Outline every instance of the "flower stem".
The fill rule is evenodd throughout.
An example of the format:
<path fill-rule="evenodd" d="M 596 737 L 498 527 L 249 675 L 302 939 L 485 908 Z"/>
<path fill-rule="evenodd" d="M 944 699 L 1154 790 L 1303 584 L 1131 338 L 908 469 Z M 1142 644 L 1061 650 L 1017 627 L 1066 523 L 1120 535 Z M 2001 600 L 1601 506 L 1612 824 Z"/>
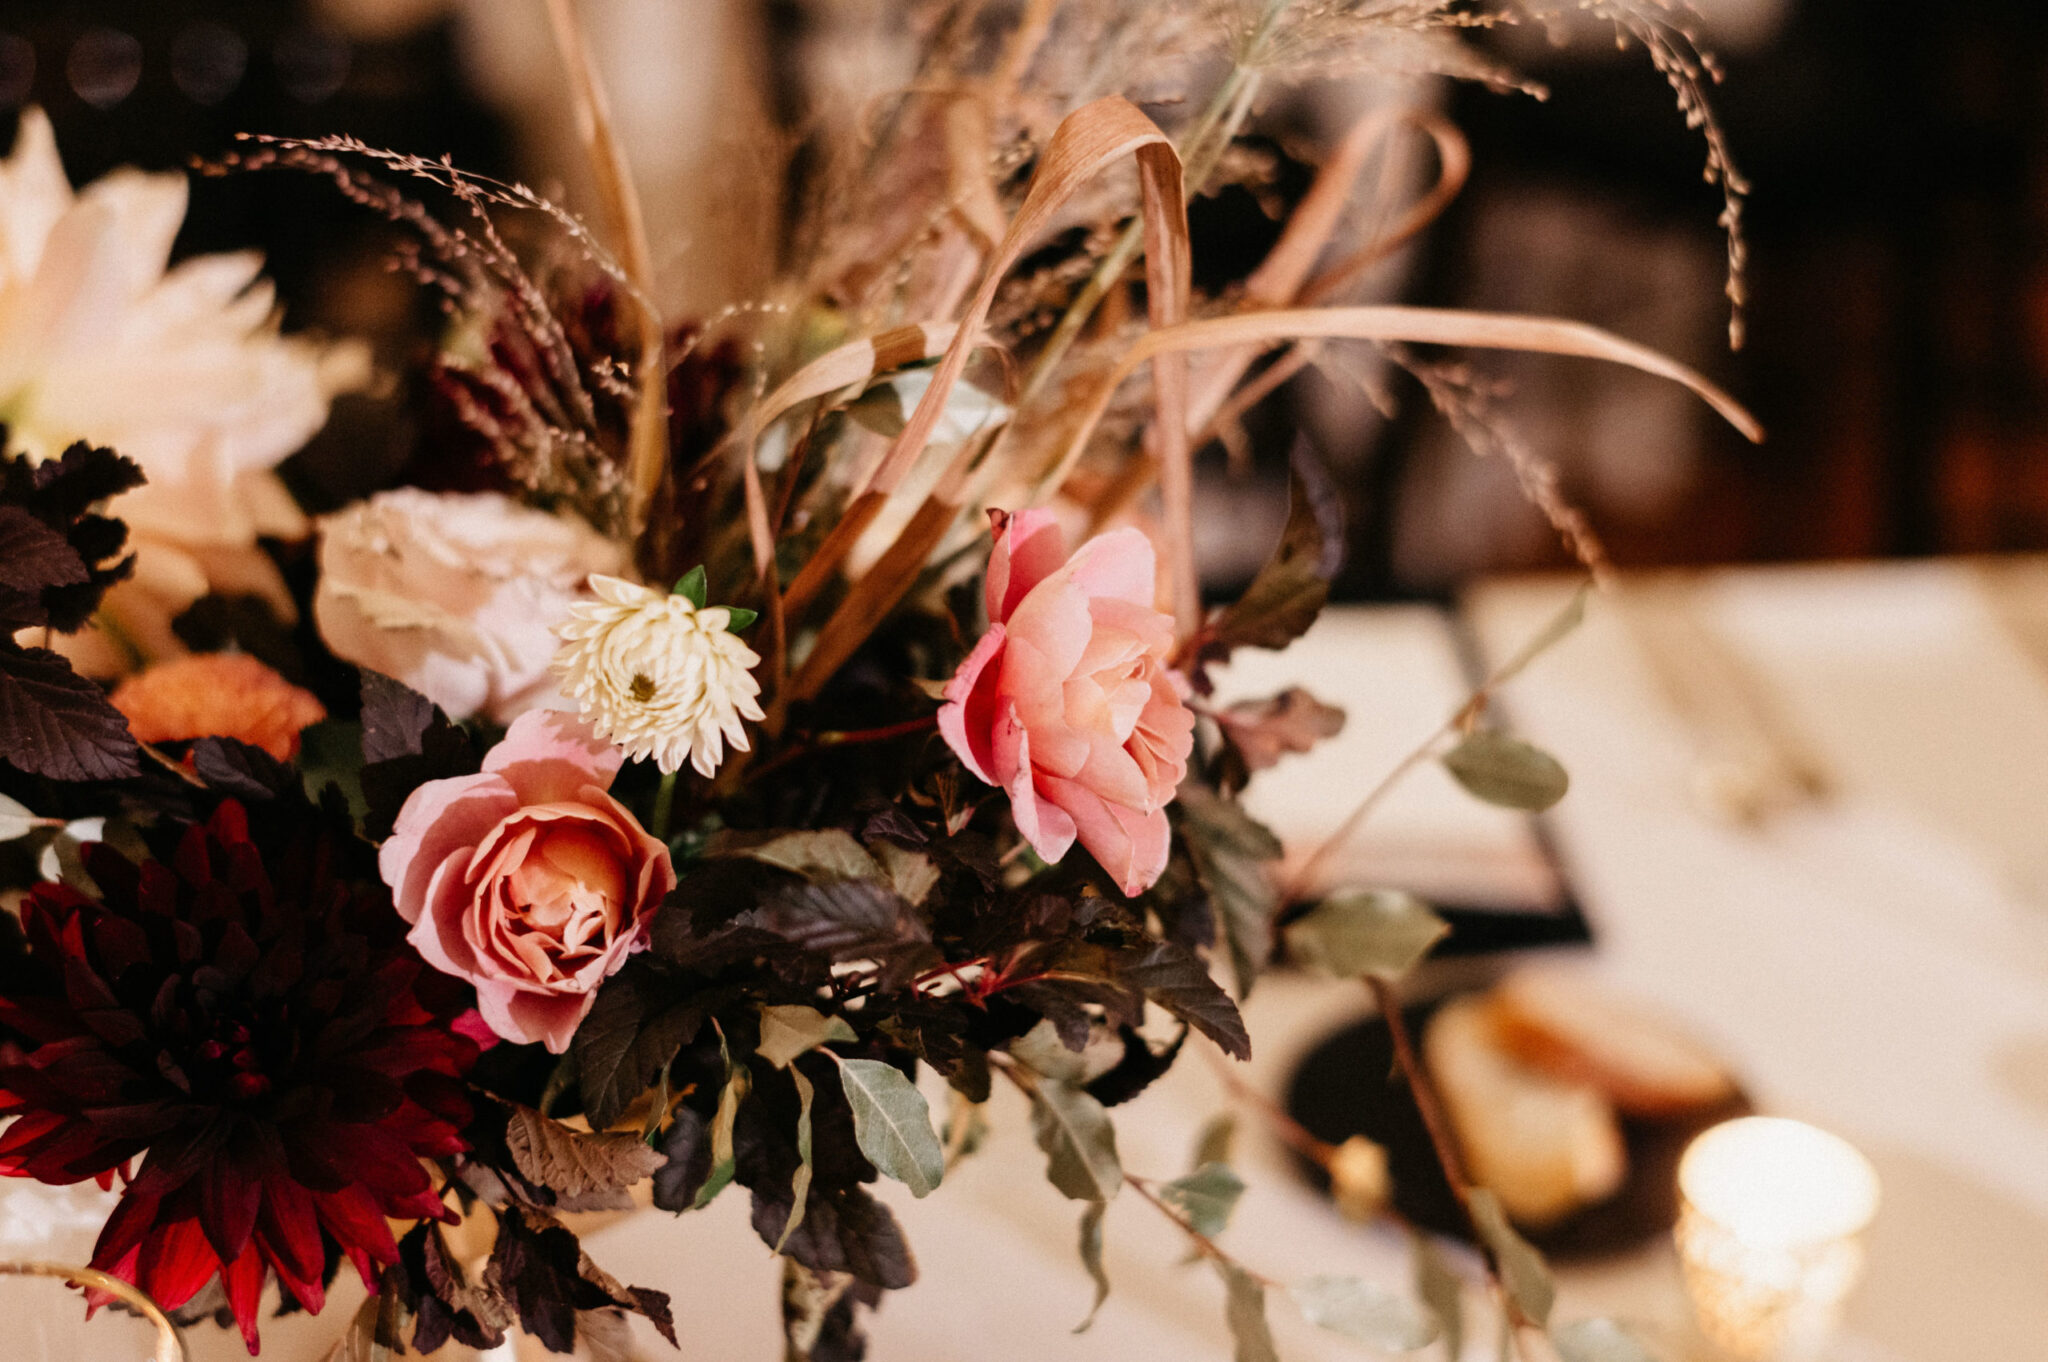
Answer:
<path fill-rule="evenodd" d="M 663 774 L 657 793 L 653 813 L 651 833 L 656 839 L 666 843 L 669 831 L 678 772 L 671 771 Z"/>

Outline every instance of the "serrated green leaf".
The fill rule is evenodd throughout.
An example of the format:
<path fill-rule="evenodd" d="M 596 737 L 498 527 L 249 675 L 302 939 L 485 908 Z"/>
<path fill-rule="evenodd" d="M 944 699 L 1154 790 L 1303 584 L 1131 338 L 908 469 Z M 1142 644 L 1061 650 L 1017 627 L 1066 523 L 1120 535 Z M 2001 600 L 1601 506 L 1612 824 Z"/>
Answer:
<path fill-rule="evenodd" d="M 932 1127 L 928 1104 L 916 1087 L 900 1070 L 885 1061 L 853 1059 L 839 1061 L 842 1082 L 852 1110 L 857 1145 L 880 1172 L 905 1184 L 917 1198 L 925 1197 L 941 1183 L 945 1166 L 944 1152 Z"/>
<path fill-rule="evenodd" d="M 762 1006 L 760 1021 L 760 1042 L 755 1052 L 779 1068 L 787 1068 L 796 1057 L 829 1042 L 857 1040 L 851 1026 L 841 1017 L 824 1015 L 805 1005 Z"/>
<path fill-rule="evenodd" d="M 1288 1287 L 1289 1295 L 1308 1322 L 1384 1351 L 1412 1351 L 1426 1346 L 1440 1336 L 1440 1328 L 1434 1315 L 1412 1299 L 1378 1285 L 1350 1277 L 1317 1276 Z"/>
<path fill-rule="evenodd" d="M 1284 934 L 1289 953 L 1296 959 L 1342 979 L 1375 976 L 1394 980 L 1408 973 L 1450 929 L 1447 924 L 1419 899 L 1402 891 L 1380 890 L 1342 894 L 1326 900 L 1286 928 Z"/>
<path fill-rule="evenodd" d="M 705 608 L 708 598 L 708 580 L 705 567 L 701 564 L 686 572 L 674 585 L 672 594 L 684 596 L 697 609 Z"/>
<path fill-rule="evenodd" d="M 1413 1274 L 1416 1293 L 1434 1315 L 1444 1344 L 1447 1362 L 1456 1362 L 1461 1354 L 1464 1335 L 1463 1324 L 1463 1292 L 1461 1283 L 1430 1239 L 1419 1232 L 1411 1232 L 1411 1251 Z"/>
<path fill-rule="evenodd" d="M 1530 744 L 1490 729 L 1472 732 L 1442 758 L 1444 765 L 1467 791 L 1484 802 L 1523 811 L 1541 812 L 1555 805 L 1569 790 L 1569 776 L 1561 764 L 1553 757 Z"/>
<path fill-rule="evenodd" d="M 1523 1317 L 1539 1327 L 1546 1326 L 1555 1298 L 1555 1286 L 1548 1268 L 1540 1254 L 1512 1228 L 1496 1195 L 1484 1187 L 1470 1189 L 1468 1204 L 1475 1228 L 1497 1264 L 1502 1285 Z"/>
<path fill-rule="evenodd" d="M 736 854 L 795 873 L 817 883 L 831 883 L 849 880 L 878 881 L 886 878 L 881 868 L 852 835 L 841 829 L 830 829 L 787 833 L 757 845 L 740 849 Z"/>
<path fill-rule="evenodd" d="M 1596 1318 L 1573 1322 L 1551 1331 L 1551 1339 L 1563 1362 L 1657 1362 L 1656 1355 L 1623 1326 L 1608 1318 Z"/>
<path fill-rule="evenodd" d="M 1087 1316 L 1070 1332 L 1077 1334 L 1087 1332 L 1110 1292 L 1110 1284 L 1103 1262 L 1102 1224 L 1106 1211 L 1106 1202 L 1093 1202 L 1085 1208 L 1079 1227 L 1079 1250 L 1082 1261 L 1096 1288 L 1093 1301 Z"/>
<path fill-rule="evenodd" d="M 1219 1161 L 1203 1165 L 1195 1171 L 1157 1187 L 1157 1196 L 1164 1202 L 1180 1211 L 1197 1233 L 1211 1239 L 1225 1230 L 1237 1202 L 1245 1190 L 1245 1184 L 1231 1168 Z"/>
<path fill-rule="evenodd" d="M 814 1087 L 799 1068 L 790 1067 L 789 1071 L 799 1096 L 799 1109 L 795 1130 L 795 1141 L 800 1163 L 792 1178 L 792 1208 L 774 1248 L 779 1255 L 791 1235 L 803 1220 L 807 1209 L 808 1192 L 813 1178 L 812 1121 Z"/>
<path fill-rule="evenodd" d="M 1226 1286 L 1226 1320 L 1234 1342 L 1233 1362 L 1280 1362 L 1266 1317 L 1264 1287 L 1235 1263 L 1217 1259 L 1216 1267 Z"/>
<path fill-rule="evenodd" d="M 1034 1139 L 1048 1157 L 1048 1178 L 1060 1192 L 1074 1200 L 1108 1202 L 1122 1186 L 1122 1171 L 1116 1148 L 1114 1126 L 1105 1108 L 1087 1092 L 1070 1084 L 1048 1080 L 1038 1083 L 1032 1094 Z"/>
<path fill-rule="evenodd" d="M 746 629 L 758 620 L 759 612 L 749 608 L 726 606 L 728 617 L 727 632 L 737 633 Z"/>
<path fill-rule="evenodd" d="M 1191 1171 L 1211 1163 L 1229 1164 L 1236 1131 L 1236 1119 L 1233 1113 L 1223 1112 L 1207 1121 L 1196 1138 L 1191 1166 Z"/>

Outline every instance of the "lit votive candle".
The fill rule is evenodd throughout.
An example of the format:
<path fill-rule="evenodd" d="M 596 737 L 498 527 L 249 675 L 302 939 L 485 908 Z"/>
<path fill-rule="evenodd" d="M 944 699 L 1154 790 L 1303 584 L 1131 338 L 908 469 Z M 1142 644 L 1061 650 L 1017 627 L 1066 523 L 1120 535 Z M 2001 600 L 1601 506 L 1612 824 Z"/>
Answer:
<path fill-rule="evenodd" d="M 1746 1116 L 1711 1128 L 1692 1143 L 1679 1163 L 1680 1216 L 1674 1233 L 1686 1284 L 1703 1331 L 1714 1343 L 1746 1362 L 1809 1362 L 1820 1355 L 1864 1262 L 1861 1235 L 1878 1209 L 1879 1187 L 1874 1168 L 1860 1152 L 1837 1136 L 1790 1119 Z"/>

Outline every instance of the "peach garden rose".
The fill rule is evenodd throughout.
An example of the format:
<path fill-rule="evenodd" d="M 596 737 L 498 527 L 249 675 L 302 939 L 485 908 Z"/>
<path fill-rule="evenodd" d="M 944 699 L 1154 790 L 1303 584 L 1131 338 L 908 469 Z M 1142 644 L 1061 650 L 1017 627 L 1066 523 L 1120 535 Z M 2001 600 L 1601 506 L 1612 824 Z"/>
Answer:
<path fill-rule="evenodd" d="M 1042 859 L 1058 862 L 1077 839 L 1131 896 L 1157 881 L 1167 862 L 1171 834 L 1165 810 L 1186 771 L 1194 727 L 1181 680 L 1166 664 L 1174 642 L 1173 620 L 1156 607 L 1156 569 L 1152 543 L 1136 528 L 1116 530 L 1088 541 L 1070 558 L 1051 512 L 1034 510 L 999 518 L 984 589 L 991 626 L 948 685 L 938 718 L 941 735 L 972 773 L 1007 792 L 1018 829 Z"/>
<path fill-rule="evenodd" d="M 415 925 L 407 938 L 431 966 L 474 984 L 482 1021 L 494 1034 L 518 1043 L 544 1042 L 552 1052 L 563 1052 L 606 978 L 646 945 L 649 921 L 676 882 L 668 850 L 607 792 L 624 759 L 616 746 L 597 740 L 574 714 L 536 709 L 517 719 L 475 775 L 426 782 L 408 798 L 378 859 L 400 914 Z"/>

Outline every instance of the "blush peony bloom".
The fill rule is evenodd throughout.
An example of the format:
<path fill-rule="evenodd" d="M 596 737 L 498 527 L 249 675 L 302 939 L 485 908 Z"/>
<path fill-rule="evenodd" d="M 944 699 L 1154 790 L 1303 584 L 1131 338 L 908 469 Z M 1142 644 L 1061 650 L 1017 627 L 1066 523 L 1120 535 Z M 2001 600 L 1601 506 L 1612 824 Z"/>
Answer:
<path fill-rule="evenodd" d="M 459 719 L 479 714 L 505 724 L 531 709 L 563 707 L 549 670 L 556 649 L 555 627 L 581 598 L 586 577 L 618 567 L 618 548 L 579 520 L 534 510 L 500 493 L 439 493 L 405 487 L 382 493 L 320 520 L 320 575 L 313 608 L 322 637 L 337 656 L 402 680 Z"/>
<path fill-rule="evenodd" d="M 1155 607 L 1155 560 L 1151 543 L 1136 529 L 1117 530 L 1092 539 L 1068 559 L 1062 534 L 1049 512 L 1034 509 L 1000 520 L 987 572 L 986 599 L 991 626 L 948 685 L 938 719 L 943 737 L 971 772 L 1008 792 L 1018 829 L 1043 859 L 1057 862 L 1077 838 L 1131 896 L 1155 883 L 1168 859 L 1170 832 L 1165 810 L 1183 776 L 1192 747 L 1193 717 L 1183 701 L 1184 684 L 1165 664 L 1173 643 L 1173 621 Z"/>
<path fill-rule="evenodd" d="M 300 538 L 308 523 L 272 469 L 326 423 L 331 396 L 367 378 L 367 353 L 358 345 L 326 346 L 278 334 L 276 303 L 256 253 L 203 255 L 168 264 L 188 200 L 185 176 L 118 170 L 75 193 L 67 180 L 47 117 L 34 108 L 23 113 L 13 151 L 0 165 L 0 412 L 11 449 L 48 459 L 78 439 L 115 448 L 141 465 L 149 482 L 120 498 L 114 513 L 129 525 L 137 559 L 134 577 L 111 591 L 104 608 L 126 639 L 149 655 L 182 653 L 168 621 L 209 589 L 260 594 L 290 618 L 292 599 L 257 537 Z"/>
<path fill-rule="evenodd" d="M 558 632 L 564 642 L 553 663 L 568 692 L 598 736 L 608 738 L 634 759 L 653 758 L 664 775 L 678 771 L 685 760 L 707 778 L 715 773 L 728 742 L 736 751 L 750 750 L 742 719 L 758 721 L 765 717 L 756 699 L 760 688 L 750 671 L 761 659 L 732 632 L 728 607 L 699 607 L 680 593 L 663 592 L 600 574 L 590 580 L 599 600 L 574 606 Z"/>
<path fill-rule="evenodd" d="M 623 760 L 617 748 L 595 739 L 575 715 L 535 710 L 516 720 L 476 775 L 427 782 L 408 798 L 378 859 L 400 914 L 414 925 L 408 938 L 430 965 L 475 984 L 481 1021 L 497 1035 L 520 1044 L 544 1041 L 552 1052 L 563 1052 L 602 983 L 645 945 L 649 920 L 676 882 L 668 852 L 607 791 Z"/>
<path fill-rule="evenodd" d="M 291 684 L 267 665 L 245 654 L 201 654 L 159 662 L 119 685 L 110 697 L 113 705 L 127 718 L 136 740 L 149 743 L 182 741 L 210 736 L 230 737 L 261 748 L 282 762 L 297 756 L 302 730 L 326 718 L 326 711 L 314 695 Z"/>
<path fill-rule="evenodd" d="M 54 882 L 33 888 L 20 911 L 32 979 L 0 995 L 0 1020 L 26 1041 L 0 1061 L 0 1173 L 56 1184 L 127 1182 L 92 1254 L 92 1265 L 135 1284 L 169 1310 L 182 1306 L 217 1276 L 251 1353 L 257 1352 L 260 1297 L 269 1274 L 305 1309 L 320 1311 L 330 1257 L 345 1253 L 371 1288 L 399 1254 L 388 1220 L 452 1219 L 421 1160 L 461 1153 L 471 1112 L 462 1083 L 477 1047 L 450 1029 L 465 991 L 420 965 L 353 838 L 333 836 L 314 818 L 265 809 L 262 836 L 253 837 L 246 812 L 232 801 L 185 834 L 168 860 L 134 864 L 106 845 L 89 843 L 83 855 L 99 897 Z"/>

